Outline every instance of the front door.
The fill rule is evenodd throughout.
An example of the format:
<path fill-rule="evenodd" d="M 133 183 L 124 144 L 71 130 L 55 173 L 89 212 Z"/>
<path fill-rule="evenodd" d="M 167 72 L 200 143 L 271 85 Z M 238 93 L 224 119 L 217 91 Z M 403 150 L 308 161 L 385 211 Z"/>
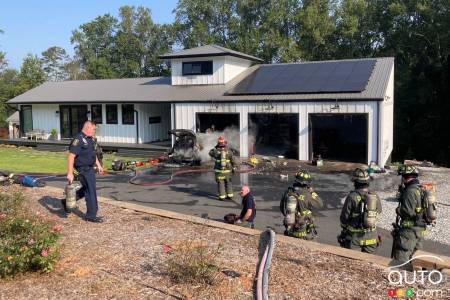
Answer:
<path fill-rule="evenodd" d="M 79 132 L 80 132 L 85 121 L 87 121 L 87 105 L 61 105 L 60 108 L 61 138 L 72 138 Z"/>

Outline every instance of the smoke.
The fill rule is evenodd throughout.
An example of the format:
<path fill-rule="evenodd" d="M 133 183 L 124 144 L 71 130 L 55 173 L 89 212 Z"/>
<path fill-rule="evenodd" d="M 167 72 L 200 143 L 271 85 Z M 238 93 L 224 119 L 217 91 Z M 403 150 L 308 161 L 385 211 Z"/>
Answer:
<path fill-rule="evenodd" d="M 212 158 L 209 155 L 209 151 L 217 145 L 217 141 L 219 136 L 224 136 L 227 142 L 227 146 L 231 149 L 238 153 L 240 149 L 240 136 L 239 129 L 233 125 L 232 127 L 228 127 L 223 131 L 216 131 L 209 133 L 197 133 L 197 141 L 200 146 L 199 157 L 203 163 L 204 162 L 208 161 Z"/>

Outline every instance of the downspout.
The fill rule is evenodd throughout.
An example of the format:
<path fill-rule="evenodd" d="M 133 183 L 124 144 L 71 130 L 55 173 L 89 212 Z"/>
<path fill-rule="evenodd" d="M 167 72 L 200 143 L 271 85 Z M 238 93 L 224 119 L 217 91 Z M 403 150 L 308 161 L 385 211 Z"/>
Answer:
<path fill-rule="evenodd" d="M 137 110 L 135 108 L 134 112 L 136 113 L 136 144 L 139 144 L 139 115 Z"/>

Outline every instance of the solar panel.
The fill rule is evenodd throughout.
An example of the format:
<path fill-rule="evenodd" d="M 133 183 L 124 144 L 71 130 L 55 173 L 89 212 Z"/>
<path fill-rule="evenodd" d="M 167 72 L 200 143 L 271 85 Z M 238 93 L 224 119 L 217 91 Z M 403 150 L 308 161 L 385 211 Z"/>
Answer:
<path fill-rule="evenodd" d="M 291 64 L 263 65 L 236 85 L 232 90 L 227 92 L 231 95 L 274 94 L 329 93 L 360 92 L 364 90 L 369 80 L 376 62 L 375 59 L 363 60 L 339 61 Z"/>

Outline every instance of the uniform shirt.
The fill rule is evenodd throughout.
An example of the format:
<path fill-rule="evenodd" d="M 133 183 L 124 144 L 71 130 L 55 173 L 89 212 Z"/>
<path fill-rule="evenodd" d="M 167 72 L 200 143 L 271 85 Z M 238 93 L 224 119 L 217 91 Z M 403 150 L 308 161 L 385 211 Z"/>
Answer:
<path fill-rule="evenodd" d="M 419 185 L 420 183 L 418 179 L 414 179 L 407 183 L 405 187 L 401 189 L 400 193 L 399 206 L 397 212 L 401 218 L 407 220 L 407 219 L 415 221 L 421 221 L 421 215 L 415 210 L 422 207 L 422 202 L 421 204 L 422 198 L 421 193 Z M 421 226 L 424 224 L 420 224 Z"/>
<path fill-rule="evenodd" d="M 242 220 L 247 212 L 248 209 L 252 209 L 252 213 L 247 222 L 253 222 L 256 215 L 256 207 L 253 196 L 249 193 L 243 197 L 242 200 L 242 205 L 243 207 L 240 215 L 240 219 Z"/>
<path fill-rule="evenodd" d="M 89 167 L 95 165 L 96 159 L 95 142 L 92 137 L 87 137 L 83 132 L 79 132 L 72 141 L 69 147 L 69 152 L 75 155 L 74 165 L 76 168 L 81 167 Z"/>

